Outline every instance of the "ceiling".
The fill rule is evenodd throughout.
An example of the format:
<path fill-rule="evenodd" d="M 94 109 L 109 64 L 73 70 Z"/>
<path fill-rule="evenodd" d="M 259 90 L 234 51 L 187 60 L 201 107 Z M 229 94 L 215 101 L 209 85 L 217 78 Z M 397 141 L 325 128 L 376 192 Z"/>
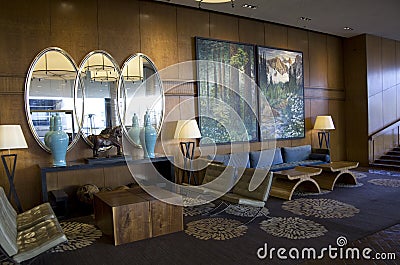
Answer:
<path fill-rule="evenodd" d="M 252 18 L 311 30 L 335 35 L 345 37 L 350 37 L 365 33 L 400 41 L 400 0 L 297 0 L 235 0 L 233 9 L 231 3 L 213 4 L 201 3 L 201 9 L 210 10 Z M 199 4 L 194 0 L 155 0 L 157 1 L 166 2 L 199 8 Z M 244 3 L 257 6 L 256 9 L 243 8 Z M 299 18 L 306 17 L 312 20 L 306 21 Z M 349 27 L 354 30 L 344 30 L 344 27 Z"/>

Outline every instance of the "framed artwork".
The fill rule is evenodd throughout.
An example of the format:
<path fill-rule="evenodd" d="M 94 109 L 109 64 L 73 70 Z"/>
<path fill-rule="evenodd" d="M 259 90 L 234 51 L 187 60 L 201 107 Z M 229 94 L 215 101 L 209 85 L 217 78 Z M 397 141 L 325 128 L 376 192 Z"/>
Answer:
<path fill-rule="evenodd" d="M 302 52 L 279 49 L 267 47 L 257 46 L 258 82 L 262 95 L 266 98 L 272 110 L 275 121 L 275 139 L 292 139 L 305 137 L 304 91 L 303 56 Z M 270 130 L 270 124 L 268 124 L 269 117 L 263 111 L 263 106 L 260 106 L 260 130 Z"/>
<path fill-rule="evenodd" d="M 219 144 L 234 142 L 253 141 L 258 141 L 258 126 L 257 122 L 258 110 L 258 100 L 255 82 L 250 82 L 256 80 L 255 50 L 254 45 L 196 37 L 196 51 L 198 90 L 199 99 L 198 103 L 199 119 L 199 125 L 202 136 L 202 144 L 214 143 Z"/>

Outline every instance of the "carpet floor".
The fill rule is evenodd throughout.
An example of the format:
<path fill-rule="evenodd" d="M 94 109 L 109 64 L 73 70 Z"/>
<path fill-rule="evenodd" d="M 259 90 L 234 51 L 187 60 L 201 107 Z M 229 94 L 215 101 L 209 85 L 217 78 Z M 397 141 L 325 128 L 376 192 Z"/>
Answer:
<path fill-rule="evenodd" d="M 306 248 L 315 248 L 318 257 L 322 248 L 335 247 L 343 250 L 350 243 L 400 223 L 400 173 L 360 168 L 355 171 L 359 185 L 354 186 L 339 185 L 331 192 L 325 191 L 320 194 L 297 193 L 290 202 L 271 197 L 259 217 L 246 226 L 239 226 L 239 224 L 248 220 L 254 213 L 254 209 L 235 206 L 214 217 L 205 216 L 200 213 L 209 210 L 211 206 L 185 207 L 184 231 L 118 246 L 114 246 L 111 238 L 103 235 L 94 225 L 93 216 L 87 216 L 61 222 L 69 240 L 68 244 L 60 245 L 51 252 L 40 256 L 31 263 L 36 265 L 75 264 L 116 264 L 120 265 L 131 264 L 299 264 L 313 256 L 302 256 L 302 251 Z M 284 248 L 287 252 L 281 253 L 281 259 L 277 253 L 277 248 Z M 276 249 L 270 254 L 272 248 Z"/>

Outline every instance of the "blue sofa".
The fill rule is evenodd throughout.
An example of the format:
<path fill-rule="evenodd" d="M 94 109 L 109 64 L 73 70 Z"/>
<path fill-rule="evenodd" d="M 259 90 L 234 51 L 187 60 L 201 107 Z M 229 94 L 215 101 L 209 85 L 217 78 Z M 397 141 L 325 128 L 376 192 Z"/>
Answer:
<path fill-rule="evenodd" d="M 235 167 L 260 168 L 265 168 L 271 165 L 270 171 L 277 171 L 295 168 L 297 166 L 316 165 L 330 162 L 330 156 L 328 150 L 324 149 L 312 149 L 310 145 L 302 145 L 304 146 L 290 147 L 281 147 L 259 151 L 245 152 L 230 154 L 218 154 L 214 156 L 208 156 L 208 159 L 221 163 Z"/>

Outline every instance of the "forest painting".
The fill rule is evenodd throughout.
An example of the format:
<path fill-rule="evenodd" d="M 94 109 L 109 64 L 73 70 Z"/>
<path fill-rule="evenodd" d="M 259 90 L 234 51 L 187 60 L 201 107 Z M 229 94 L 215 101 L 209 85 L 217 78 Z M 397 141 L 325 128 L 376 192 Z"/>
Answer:
<path fill-rule="evenodd" d="M 257 120 L 258 102 L 256 86 L 254 81 L 256 77 L 255 58 L 255 46 L 251 45 L 196 37 L 196 43 L 197 71 L 199 103 L 198 107 L 199 111 L 199 126 L 202 134 L 203 144 L 214 143 L 219 144 L 233 142 L 254 141 L 258 141 L 258 129 Z"/>
<path fill-rule="evenodd" d="M 272 110 L 273 115 L 275 119 L 275 131 L 276 139 L 288 139 L 305 137 L 304 104 L 303 58 L 301 52 L 283 50 L 279 49 L 263 47 L 258 47 L 258 74 L 259 86 L 263 94 L 266 98 Z M 269 123 L 263 122 L 269 119 L 263 112 L 262 106 L 260 106 L 260 131 L 269 130 Z"/>

